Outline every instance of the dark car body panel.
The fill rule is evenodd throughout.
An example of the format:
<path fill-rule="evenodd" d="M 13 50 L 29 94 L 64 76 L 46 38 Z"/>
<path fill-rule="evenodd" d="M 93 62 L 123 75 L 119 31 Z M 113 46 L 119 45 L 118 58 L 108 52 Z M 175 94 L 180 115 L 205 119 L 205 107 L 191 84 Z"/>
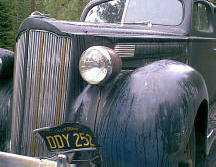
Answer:
<path fill-rule="evenodd" d="M 75 34 L 79 36 L 85 36 L 85 47 L 87 48 L 91 46 L 103 45 L 114 49 L 115 44 L 121 43 L 125 43 L 132 44 L 136 45 L 136 53 L 134 57 L 135 58 L 138 56 L 147 59 L 143 54 L 144 46 L 146 46 L 146 42 L 149 42 L 152 46 L 152 43 L 163 43 L 167 42 L 169 46 L 174 42 L 183 42 L 186 48 L 182 48 L 183 52 L 187 52 L 184 58 L 174 59 L 185 63 L 190 65 L 200 72 L 204 77 L 207 84 L 208 89 L 214 91 L 209 91 L 210 103 L 215 99 L 216 89 L 214 86 L 215 81 L 212 76 L 216 69 L 212 68 L 204 68 L 202 63 L 205 62 L 210 66 L 214 66 L 214 46 L 215 40 L 212 36 L 214 33 L 202 33 L 192 32 L 193 36 L 189 36 L 189 32 L 187 35 L 187 29 L 181 29 L 181 26 L 154 26 L 150 29 L 139 25 L 126 25 L 122 26 L 117 24 L 111 25 L 110 24 L 104 25 L 105 24 L 100 25 L 89 23 L 81 23 L 60 22 L 53 19 L 43 19 L 28 18 L 22 25 L 19 30 L 18 34 L 29 29 L 38 29 L 53 32 L 61 36 L 71 36 L 71 34 Z M 149 53 L 148 56 L 152 54 L 149 58 L 155 58 L 155 60 L 167 58 L 168 59 L 175 57 L 175 53 L 176 47 L 171 52 L 169 47 L 167 50 L 171 53 L 167 54 L 157 54 L 161 57 L 155 57 L 158 55 L 154 53 Z M 198 37 L 194 35 L 203 35 L 207 36 L 211 35 L 211 40 L 207 37 Z M 205 55 L 211 56 L 207 60 L 205 57 Z M 128 60 L 133 64 L 135 60 Z M 133 68 L 140 66 L 139 64 Z M 163 57 L 159 55 L 166 55 Z M 155 51 L 155 48 L 151 49 Z"/>
<path fill-rule="evenodd" d="M 96 24 L 92 23 L 60 21 L 46 17 L 30 17 L 25 20 L 20 27 L 16 38 L 18 48 L 16 70 L 14 76 L 14 91 L 12 115 L 11 136 L 11 152 L 31 156 L 43 157 L 52 156 L 47 150 L 41 139 L 30 133 L 35 129 L 47 126 L 52 127 L 65 122 L 78 122 L 90 128 L 95 134 L 100 146 L 97 150 L 100 154 L 102 161 L 102 166 L 113 167 L 118 166 L 177 166 L 182 157 L 195 123 L 204 139 L 200 145 L 201 156 L 205 157 L 205 152 L 209 152 L 207 137 L 208 104 L 213 103 L 216 99 L 216 90 L 215 85 L 216 81 L 215 54 L 215 25 L 213 13 L 214 9 L 209 2 L 201 1 L 210 6 L 208 11 L 211 16 L 211 26 L 214 30 L 210 32 L 198 32 L 192 29 L 192 22 L 193 1 L 183 0 L 184 12 L 184 19 L 180 25 L 174 26 L 153 25 L 149 27 L 144 25 L 116 24 Z M 123 70 L 115 78 L 100 86 L 88 85 L 81 77 L 78 70 L 80 56 L 86 49 L 92 46 L 105 46 L 115 50 L 115 45 L 134 45 L 134 55 L 130 57 L 121 57 Z M 8 85 L 3 83 L 2 94 L 7 96 L 6 102 L 10 102 L 12 94 L 11 80 Z M 57 103 L 55 108 L 48 108 L 46 103 L 50 97 Z M 51 79 L 46 77 L 53 68 L 61 69 L 59 73 L 54 73 Z M 57 51 L 61 60 L 49 62 Z M 80 20 L 84 21 L 84 17 L 89 9 L 87 5 Z M 64 73 L 68 73 L 67 80 L 63 80 Z M 67 53 L 71 57 L 62 61 Z M 66 82 L 67 89 L 61 88 Z M 50 84 L 53 79 L 57 83 Z M 36 107 L 30 111 L 31 105 Z M 64 110 L 60 110 L 61 106 L 65 106 Z M 54 46 L 61 48 L 55 50 Z M 55 96 L 51 93 L 56 91 Z M 64 94 L 65 100 L 61 99 Z M 57 89 L 53 89 L 56 85 Z M 11 104 L 6 107 L 11 107 Z"/>
<path fill-rule="evenodd" d="M 10 51 L 9 50 L 0 48 L 0 57 L 1 61 L 0 66 L 0 116 L 1 114 L 0 121 L 0 150 L 3 151 L 7 151 L 9 147 L 10 135 L 10 125 L 11 111 L 12 95 L 13 79 L 12 81 L 13 71 L 13 65 L 14 52 Z"/>
<path fill-rule="evenodd" d="M 133 72 L 123 72 L 113 81 L 107 84 L 103 87 L 92 86 L 85 89 L 75 102 L 67 121 L 78 122 L 87 125 L 93 129 L 97 137 L 100 146 L 99 150 L 103 158 L 103 166 L 168 166 L 173 166 L 177 165 L 176 158 L 182 159 L 176 155 L 183 150 L 188 140 L 188 137 L 192 130 L 194 120 L 196 113 L 203 99 L 208 100 L 207 89 L 206 91 L 205 83 L 200 74 L 190 67 L 184 64 L 168 60 L 161 60 L 137 69 Z M 95 100 L 95 105 L 90 102 L 93 97 Z M 95 107 L 97 105 L 97 114 L 95 115 Z M 95 92 L 94 98 L 92 91 Z"/>

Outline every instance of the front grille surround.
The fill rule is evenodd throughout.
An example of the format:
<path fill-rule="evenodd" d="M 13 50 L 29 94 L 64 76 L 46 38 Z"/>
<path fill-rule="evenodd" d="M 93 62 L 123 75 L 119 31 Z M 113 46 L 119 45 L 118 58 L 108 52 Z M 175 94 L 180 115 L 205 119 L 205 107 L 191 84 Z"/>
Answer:
<path fill-rule="evenodd" d="M 71 78 L 79 80 L 79 76 L 74 77 L 74 66 L 78 66 L 78 58 L 74 59 L 73 38 L 61 36 L 50 32 L 37 30 L 24 31 L 20 36 L 15 47 L 17 48 L 15 62 L 14 85 L 12 112 L 11 152 L 33 156 L 46 156 L 49 154 L 42 140 L 37 135 L 33 134 L 33 130 L 38 128 L 55 126 L 64 122 L 66 113 L 68 107 L 68 103 L 71 103 L 73 97 L 70 95 L 74 93 L 72 88 L 71 90 Z"/>

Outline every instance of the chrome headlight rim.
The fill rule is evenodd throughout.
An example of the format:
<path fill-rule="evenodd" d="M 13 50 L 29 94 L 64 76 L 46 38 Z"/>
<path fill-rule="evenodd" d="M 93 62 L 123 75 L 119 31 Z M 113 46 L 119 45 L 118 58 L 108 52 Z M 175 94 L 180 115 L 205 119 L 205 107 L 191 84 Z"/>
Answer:
<path fill-rule="evenodd" d="M 90 84 L 93 85 L 102 85 L 112 78 L 118 73 L 121 71 L 122 65 L 121 59 L 118 55 L 113 49 L 103 46 L 93 46 L 84 51 L 80 58 L 79 66 L 79 70 L 82 77 L 82 78 Z M 97 56 L 104 60 L 103 61 L 102 64 L 103 64 L 106 71 L 106 73 L 102 79 L 99 79 L 95 77 L 93 80 L 95 79 L 95 81 L 91 81 L 83 75 L 82 65 L 82 61 L 86 60 L 85 59 L 85 56 L 88 56 L 87 57 L 94 52 L 94 51 L 98 53 Z M 97 64 L 96 67 L 99 64 L 96 59 L 98 58 L 95 58 L 95 63 Z M 100 61 L 102 61 L 101 59 Z"/>

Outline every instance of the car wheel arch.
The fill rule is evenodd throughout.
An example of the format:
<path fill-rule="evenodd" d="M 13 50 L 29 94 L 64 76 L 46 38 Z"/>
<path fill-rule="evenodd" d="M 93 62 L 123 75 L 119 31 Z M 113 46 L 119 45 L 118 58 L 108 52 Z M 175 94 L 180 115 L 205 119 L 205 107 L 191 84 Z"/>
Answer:
<path fill-rule="evenodd" d="M 201 103 L 197 111 L 196 118 L 195 116 L 194 124 L 196 139 L 196 164 L 201 164 L 205 163 L 204 160 L 206 155 L 207 147 L 207 142 L 208 124 L 208 115 L 209 105 L 207 100 L 205 98 Z"/>

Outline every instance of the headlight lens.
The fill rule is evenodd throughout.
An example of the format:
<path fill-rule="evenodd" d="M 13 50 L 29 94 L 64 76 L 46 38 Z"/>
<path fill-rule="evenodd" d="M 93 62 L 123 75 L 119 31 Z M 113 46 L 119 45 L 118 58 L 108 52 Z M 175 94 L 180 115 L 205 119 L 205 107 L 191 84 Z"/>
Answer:
<path fill-rule="evenodd" d="M 80 73 L 83 79 L 89 83 L 90 84 L 96 85 L 102 83 L 106 81 L 118 71 L 118 73 L 121 69 L 121 60 L 119 56 L 111 49 L 103 46 L 94 46 L 89 48 L 82 54 L 82 55 L 80 59 L 79 66 Z"/>

